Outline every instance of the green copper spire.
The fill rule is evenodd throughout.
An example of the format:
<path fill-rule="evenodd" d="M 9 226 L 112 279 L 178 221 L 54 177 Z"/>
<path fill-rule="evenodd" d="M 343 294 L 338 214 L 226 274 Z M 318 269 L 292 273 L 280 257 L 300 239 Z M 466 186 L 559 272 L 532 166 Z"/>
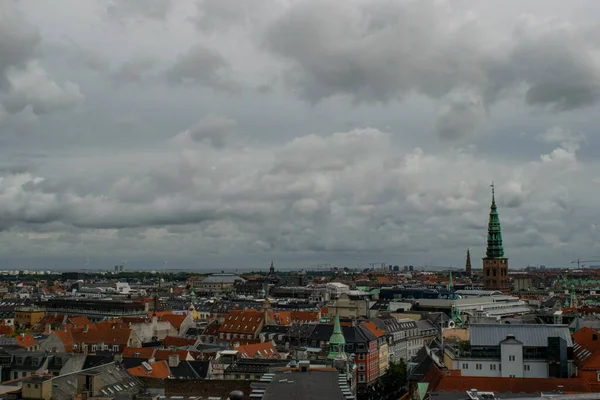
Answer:
<path fill-rule="evenodd" d="M 495 200 L 494 184 L 492 182 L 492 201 L 490 209 L 488 228 L 488 233 L 486 255 L 487 258 L 504 258 L 504 253 L 502 241 L 501 227 L 496 205 Z"/>
<path fill-rule="evenodd" d="M 452 271 L 450 271 L 449 278 L 449 282 L 448 289 L 450 292 L 448 299 L 455 300 L 459 298 L 458 295 L 456 295 L 454 288 L 453 280 Z"/>
<path fill-rule="evenodd" d="M 336 314 L 334 321 L 334 327 L 333 332 L 329 340 L 330 348 L 328 359 L 332 360 L 337 358 L 337 356 L 341 355 L 345 355 L 345 339 L 341 327 L 339 318 L 339 314 Z"/>
<path fill-rule="evenodd" d="M 451 313 L 451 318 L 455 323 L 456 326 L 461 326 L 463 322 L 462 319 L 460 312 L 460 311 L 456 306 L 452 306 Z"/>

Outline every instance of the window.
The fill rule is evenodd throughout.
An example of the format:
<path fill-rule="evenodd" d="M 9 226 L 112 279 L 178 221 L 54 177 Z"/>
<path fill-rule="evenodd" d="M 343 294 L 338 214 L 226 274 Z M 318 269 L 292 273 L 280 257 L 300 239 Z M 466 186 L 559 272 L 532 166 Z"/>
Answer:
<path fill-rule="evenodd" d="M 515 361 L 516 359 L 515 355 L 509 355 L 509 361 Z"/>
<path fill-rule="evenodd" d="M 467 370 L 469 366 L 468 363 L 463 363 L 462 366 L 462 368 L 466 370 L 466 368 Z"/>
<path fill-rule="evenodd" d="M 479 370 L 483 369 L 482 368 L 482 364 L 477 363 L 476 365 L 476 369 Z"/>
<path fill-rule="evenodd" d="M 496 369 L 496 364 L 490 364 L 490 367 L 489 365 L 490 370 L 495 371 Z"/>
<path fill-rule="evenodd" d="M 530 371 L 530 365 L 526 365 L 525 363 L 524 367 L 524 371 Z"/>
<path fill-rule="evenodd" d="M 113 345 L 112 348 L 113 346 L 113 351 L 115 352 L 119 352 L 120 348 L 119 349 L 119 345 Z"/>
<path fill-rule="evenodd" d="M 366 381 L 365 374 L 359 374 L 359 382 L 364 383 Z"/>

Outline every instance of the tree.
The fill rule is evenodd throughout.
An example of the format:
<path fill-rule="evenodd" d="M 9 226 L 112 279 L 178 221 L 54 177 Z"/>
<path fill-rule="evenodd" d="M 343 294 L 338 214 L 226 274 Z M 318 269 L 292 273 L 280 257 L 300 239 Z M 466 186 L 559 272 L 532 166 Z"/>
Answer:
<path fill-rule="evenodd" d="M 385 374 L 380 378 L 380 382 L 382 389 L 382 395 L 389 395 L 398 392 L 406 385 L 407 381 L 407 363 L 403 360 L 397 363 L 391 361 Z"/>

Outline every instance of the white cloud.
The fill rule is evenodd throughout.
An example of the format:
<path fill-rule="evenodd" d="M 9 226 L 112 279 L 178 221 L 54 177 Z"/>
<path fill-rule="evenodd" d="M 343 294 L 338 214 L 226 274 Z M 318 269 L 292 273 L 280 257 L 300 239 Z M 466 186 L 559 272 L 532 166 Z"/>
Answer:
<path fill-rule="evenodd" d="M 37 62 L 30 62 L 25 69 L 13 69 L 6 75 L 10 86 L 10 90 L 8 94 L 2 102 L 6 110 L 11 113 L 17 113 L 23 111 L 27 106 L 31 106 L 34 113 L 38 115 L 71 108 L 82 102 L 84 98 L 78 85 L 70 81 L 66 81 L 63 86 L 58 85 Z"/>

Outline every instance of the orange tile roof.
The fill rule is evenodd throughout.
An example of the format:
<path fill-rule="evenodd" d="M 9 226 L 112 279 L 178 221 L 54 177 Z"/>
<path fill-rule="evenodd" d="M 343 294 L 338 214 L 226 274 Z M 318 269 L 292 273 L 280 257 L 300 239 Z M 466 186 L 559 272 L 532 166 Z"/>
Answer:
<path fill-rule="evenodd" d="M 35 346 L 37 343 L 34 338 L 31 334 L 20 334 L 22 335 L 18 335 L 15 337 L 17 341 L 21 347 L 28 347 Z"/>
<path fill-rule="evenodd" d="M 303 311 L 291 311 L 290 315 L 291 317 L 292 322 L 298 322 L 302 323 L 317 322 L 321 319 L 320 318 L 319 312 Z"/>
<path fill-rule="evenodd" d="M 476 377 L 454 376 L 443 376 L 438 385 L 432 390 L 450 392 L 454 391 L 463 392 L 474 388 L 480 391 L 490 391 L 504 393 L 527 393 L 550 392 L 555 391 L 557 387 L 562 385 L 565 393 L 588 393 L 593 391 L 591 387 L 585 380 L 577 378 L 519 378 L 497 377 Z"/>
<path fill-rule="evenodd" d="M 196 339 L 191 339 L 171 336 L 167 336 L 163 341 L 163 345 L 166 347 L 182 347 L 194 345 L 196 343 Z"/>
<path fill-rule="evenodd" d="M 271 319 L 276 323 L 274 324 L 285 326 L 290 326 L 292 321 L 291 317 L 291 313 L 288 311 L 282 311 L 278 312 L 270 312 L 269 315 Z"/>
<path fill-rule="evenodd" d="M 92 322 L 85 316 L 72 316 L 70 317 L 69 317 L 67 322 L 70 322 L 72 326 L 78 328 L 82 328 L 87 325 L 92 325 Z"/>
<path fill-rule="evenodd" d="M 572 335 L 574 343 L 574 356 L 577 364 L 580 368 L 591 369 L 600 369 L 600 332 L 594 330 L 588 327 L 583 327 Z"/>
<path fill-rule="evenodd" d="M 223 323 L 219 329 L 219 333 L 226 333 L 249 334 L 256 335 L 264 322 L 264 315 L 262 312 L 254 310 L 231 310 L 225 317 Z"/>
<path fill-rule="evenodd" d="M 125 358 L 139 358 L 148 359 L 154 356 L 155 349 L 153 348 L 141 348 L 127 347 L 123 349 L 122 356 Z"/>
<path fill-rule="evenodd" d="M 238 350 L 243 358 L 252 358 L 275 359 L 279 359 L 279 354 L 276 349 L 271 342 L 263 342 L 265 343 L 248 344 L 241 346 L 236 347 L 235 350 Z"/>
<path fill-rule="evenodd" d="M 150 378 L 161 379 L 167 379 L 170 375 L 170 371 L 167 362 L 163 360 L 150 364 L 152 370 L 148 371 L 143 365 L 137 366 L 139 367 L 129 368 L 127 371 L 132 375 L 138 377 Z"/>
<path fill-rule="evenodd" d="M 179 330 L 184 320 L 186 319 L 187 315 L 175 314 L 165 314 L 157 318 L 160 321 L 165 321 L 170 322 L 173 327 Z"/>
<path fill-rule="evenodd" d="M 70 330 L 65 331 L 63 330 L 57 330 L 53 332 L 58 338 L 62 343 L 64 347 L 66 352 L 74 351 L 75 347 L 75 342 L 72 335 Z"/>
<path fill-rule="evenodd" d="M 72 329 L 73 340 L 77 343 L 93 344 L 102 343 L 109 345 L 116 345 L 127 346 L 132 331 L 130 328 L 113 326 L 105 324 L 96 324 L 97 329 L 90 329 L 86 332 Z"/>
<path fill-rule="evenodd" d="M 363 325 L 372 333 L 377 337 L 379 338 L 385 336 L 385 332 L 384 332 L 378 328 L 374 322 L 370 321 L 366 321 Z"/>

